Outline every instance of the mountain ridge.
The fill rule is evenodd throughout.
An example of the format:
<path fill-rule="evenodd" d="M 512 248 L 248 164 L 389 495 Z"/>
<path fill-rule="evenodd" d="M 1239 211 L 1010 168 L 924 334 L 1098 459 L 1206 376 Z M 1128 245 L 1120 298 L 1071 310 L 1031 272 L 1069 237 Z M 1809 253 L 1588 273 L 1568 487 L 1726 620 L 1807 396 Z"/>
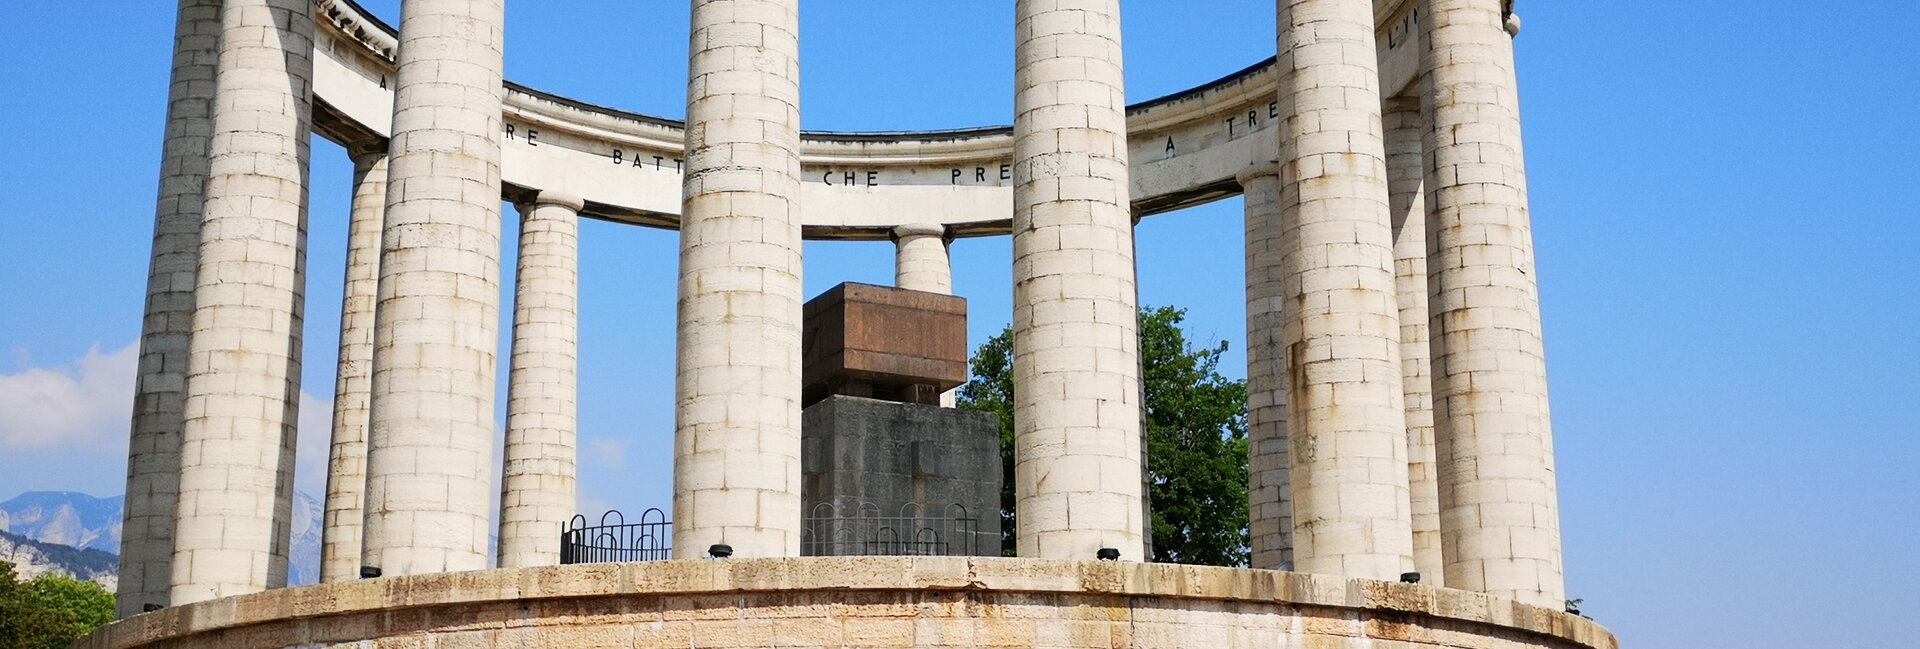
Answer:
<path fill-rule="evenodd" d="M 59 544 L 39 542 L 10 532 L 0 531 L 0 560 L 12 564 L 17 579 L 25 580 L 49 573 L 63 574 L 78 579 L 95 581 L 110 592 L 117 588 L 118 559 L 116 555 L 97 549 L 81 549 Z"/>
<path fill-rule="evenodd" d="M 0 533 L 13 538 L 0 546 L 0 560 L 12 561 L 24 579 L 53 569 L 80 578 L 99 581 L 111 590 L 117 582 L 117 556 L 120 549 L 124 496 L 98 497 L 73 491 L 29 491 L 0 503 Z M 304 493 L 295 493 L 292 513 L 288 576 L 289 586 L 318 583 L 324 508 L 319 501 Z M 105 570 L 105 580 L 96 576 L 98 556 L 72 553 L 97 552 L 111 560 Z M 17 562 L 4 558 L 10 556 L 22 557 Z"/>

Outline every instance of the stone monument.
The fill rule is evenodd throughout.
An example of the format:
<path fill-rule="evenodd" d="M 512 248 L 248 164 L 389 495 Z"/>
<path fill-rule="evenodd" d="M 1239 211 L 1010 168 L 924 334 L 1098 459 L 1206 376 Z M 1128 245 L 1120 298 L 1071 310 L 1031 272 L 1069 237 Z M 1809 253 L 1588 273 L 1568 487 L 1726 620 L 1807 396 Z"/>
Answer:
<path fill-rule="evenodd" d="M 1171 96 L 1127 105 L 1119 0 L 1014 0 L 1014 110 L 1008 125 L 921 132 L 802 132 L 798 0 L 691 0 L 686 120 L 616 111 L 505 80 L 505 0 L 404 0 L 396 27 L 348 0 L 179 0 L 132 426 L 118 621 L 79 642 L 88 649 L 210 647 L 1254 646 L 1617 649 L 1606 629 L 1565 611 L 1557 489 L 1513 43 L 1521 24 L 1512 0 L 1275 0 L 1276 29 L 1275 58 Z M 1251 567 L 1156 566 L 1146 560 L 1134 224 L 1236 194 L 1243 205 L 1245 266 Z M 641 523 L 649 553 L 563 552 L 559 523 L 576 510 L 580 218 L 678 231 L 673 520 Z M 987 416 L 948 409 L 964 372 L 964 316 L 947 247 L 957 237 L 1004 237 L 1012 252 L 1016 556 L 844 556 L 949 554 L 963 536 L 898 535 L 855 551 L 810 551 L 809 506 L 864 502 L 977 521 L 972 554 L 998 554 L 996 444 Z M 350 219 L 320 585 L 285 588 L 309 217 Z M 802 240 L 892 242 L 898 291 L 852 285 L 803 310 Z M 351 215 L 307 214 L 309 133 L 346 148 L 356 164 Z M 497 340 L 511 339 L 505 445 L 494 447 Z M 501 235 L 519 231 L 518 283 L 501 286 Z M 498 330 L 505 290 L 513 290 L 513 331 Z M 495 512 L 488 474 L 506 475 Z M 927 510 L 958 502 L 965 516 Z"/>
<path fill-rule="evenodd" d="M 802 496 L 806 509 L 802 556 L 898 554 L 903 555 L 1000 556 L 1000 494 L 1002 486 L 998 418 L 991 413 L 942 407 L 938 397 L 966 379 L 965 300 L 956 296 L 846 282 L 806 303 L 802 345 L 807 405 L 803 410 Z"/>

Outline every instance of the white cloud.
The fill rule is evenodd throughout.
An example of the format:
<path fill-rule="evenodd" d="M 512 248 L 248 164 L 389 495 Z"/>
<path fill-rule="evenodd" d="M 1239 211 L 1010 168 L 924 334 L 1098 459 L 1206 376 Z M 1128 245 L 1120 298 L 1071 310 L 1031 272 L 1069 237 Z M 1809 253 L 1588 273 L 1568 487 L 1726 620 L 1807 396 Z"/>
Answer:
<path fill-rule="evenodd" d="M 330 451 L 333 401 L 329 399 L 322 399 L 303 389 L 300 395 L 299 414 L 297 421 L 297 435 L 295 481 L 297 491 L 304 493 L 318 500 L 324 500 L 326 477 Z"/>
<path fill-rule="evenodd" d="M 594 465 L 603 468 L 618 469 L 626 467 L 625 451 L 626 444 L 624 440 L 606 437 L 592 437 L 587 439 L 587 449 Z"/>
<path fill-rule="evenodd" d="M 31 449 L 63 445 L 96 445 L 103 442 L 123 441 L 129 425 L 138 355 L 138 343 L 102 355 L 97 345 L 70 366 L 49 368 L 31 367 L 17 373 L 0 375 L 0 448 Z"/>
<path fill-rule="evenodd" d="M 137 342 L 110 353 L 101 353 L 97 345 L 80 359 L 65 367 L 30 367 L 13 374 L 0 374 L 0 450 L 56 452 L 45 460 L 57 462 L 93 463 L 124 460 L 138 361 Z M 320 499 L 323 495 L 331 434 L 332 401 L 303 390 L 300 397 L 299 432 L 296 460 L 296 489 Z"/>

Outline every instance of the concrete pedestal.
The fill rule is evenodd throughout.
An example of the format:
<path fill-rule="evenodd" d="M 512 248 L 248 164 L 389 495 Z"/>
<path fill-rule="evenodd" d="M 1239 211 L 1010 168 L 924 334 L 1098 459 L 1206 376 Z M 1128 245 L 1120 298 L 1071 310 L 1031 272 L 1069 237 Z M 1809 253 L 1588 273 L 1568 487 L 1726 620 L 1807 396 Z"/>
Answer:
<path fill-rule="evenodd" d="M 811 556 L 898 554 L 999 556 L 1001 547 L 1000 498 L 1003 476 L 998 443 L 998 420 L 992 413 L 835 395 L 807 407 L 802 413 L 804 529 L 801 554 Z"/>

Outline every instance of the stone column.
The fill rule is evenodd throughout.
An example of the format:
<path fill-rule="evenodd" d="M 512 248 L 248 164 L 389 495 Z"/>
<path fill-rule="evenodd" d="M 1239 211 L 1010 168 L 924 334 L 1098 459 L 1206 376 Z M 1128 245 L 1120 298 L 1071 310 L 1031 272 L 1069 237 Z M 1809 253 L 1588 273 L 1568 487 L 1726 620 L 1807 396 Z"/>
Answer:
<path fill-rule="evenodd" d="M 559 564 L 561 528 L 576 514 L 577 382 L 578 350 L 578 213 L 585 204 L 579 197 L 557 191 L 543 191 L 529 204 L 522 205 L 504 455 L 498 554 L 499 568 L 548 566 Z"/>
<path fill-rule="evenodd" d="M 1281 342 L 1286 309 L 1280 269 L 1283 250 L 1278 165 L 1266 164 L 1246 170 L 1239 175 L 1245 210 L 1247 389 L 1247 419 L 1249 466 L 1249 530 L 1252 568 L 1276 570 L 1292 567 L 1292 506 L 1289 482 L 1285 349 Z"/>
<path fill-rule="evenodd" d="M 1283 299 L 1298 310 L 1289 312 L 1283 331 L 1287 366 L 1290 481 L 1294 518 L 1293 552 L 1297 571 L 1393 581 L 1413 566 L 1392 242 L 1382 137 L 1372 3 L 1367 0 L 1278 0 L 1280 165 L 1281 273 Z"/>
<path fill-rule="evenodd" d="M 712 544 L 727 543 L 742 557 L 797 556 L 800 551 L 801 499 L 801 332 L 802 282 L 799 139 L 798 0 L 692 0 L 686 168 L 683 184 L 676 366 L 676 449 L 673 545 L 678 558 L 700 557 Z"/>
<path fill-rule="evenodd" d="M 1531 228 L 1527 200 L 1513 49 L 1501 0 L 1429 0 L 1421 19 L 1428 49 L 1422 52 L 1423 105 L 1433 121 L 1424 143 L 1426 187 L 1437 466 L 1446 585 L 1484 592 L 1558 610 L 1564 602 L 1554 460 Z"/>
<path fill-rule="evenodd" d="M 367 431 L 371 420 L 369 407 L 379 263 L 387 187 L 388 160 L 384 141 L 353 150 L 354 181 L 342 303 L 339 346 L 322 535 L 321 582 L 356 580 L 361 561 L 365 498 Z"/>
<path fill-rule="evenodd" d="M 175 514 L 179 481 L 179 449 L 193 310 L 205 184 L 208 173 L 208 148 L 213 132 L 212 114 L 220 23 L 219 0 L 179 0 L 171 78 L 144 317 L 130 438 L 119 572 L 117 615 L 124 618 L 169 602 Z"/>
<path fill-rule="evenodd" d="M 1017 0 L 1013 246 L 1015 381 L 1016 504 L 1019 518 L 1018 553 L 1022 557 L 1092 559 L 1101 548 L 1116 548 L 1124 560 L 1145 561 L 1137 318 L 1128 178 L 1120 15 L 1117 0 Z"/>
<path fill-rule="evenodd" d="M 906 289 L 924 291 L 949 295 L 953 293 L 949 250 L 944 227 L 936 224 L 907 224 L 895 228 L 892 234 L 896 247 L 896 287 Z M 957 403 L 956 389 L 944 392 L 940 397 L 942 407 L 954 407 Z"/>
<path fill-rule="evenodd" d="M 170 599 L 173 606 L 285 586 L 300 371 L 308 156 L 313 44 L 313 9 L 309 0 L 224 0 L 209 168 L 200 244 L 180 458 L 180 483 Z"/>
<path fill-rule="evenodd" d="M 896 286 L 900 288 L 952 295 L 951 268 L 944 227 L 936 224 L 906 224 L 893 229 L 893 238 L 896 245 Z"/>
<path fill-rule="evenodd" d="M 502 130 L 503 0 L 408 0 L 402 4 L 388 194 L 376 314 L 363 563 L 391 576 L 483 569 L 487 565 L 499 311 L 500 195 L 500 134 Z"/>
<path fill-rule="evenodd" d="M 1415 570 L 1421 573 L 1424 584 L 1444 586 L 1437 483 L 1434 467 L 1434 434 L 1428 337 L 1426 240 L 1421 139 L 1427 127 L 1417 99 L 1395 98 L 1384 102 L 1383 113 L 1390 204 L 1394 241 L 1396 296 L 1400 327 L 1400 349 L 1407 436 L 1408 469 Z"/>

